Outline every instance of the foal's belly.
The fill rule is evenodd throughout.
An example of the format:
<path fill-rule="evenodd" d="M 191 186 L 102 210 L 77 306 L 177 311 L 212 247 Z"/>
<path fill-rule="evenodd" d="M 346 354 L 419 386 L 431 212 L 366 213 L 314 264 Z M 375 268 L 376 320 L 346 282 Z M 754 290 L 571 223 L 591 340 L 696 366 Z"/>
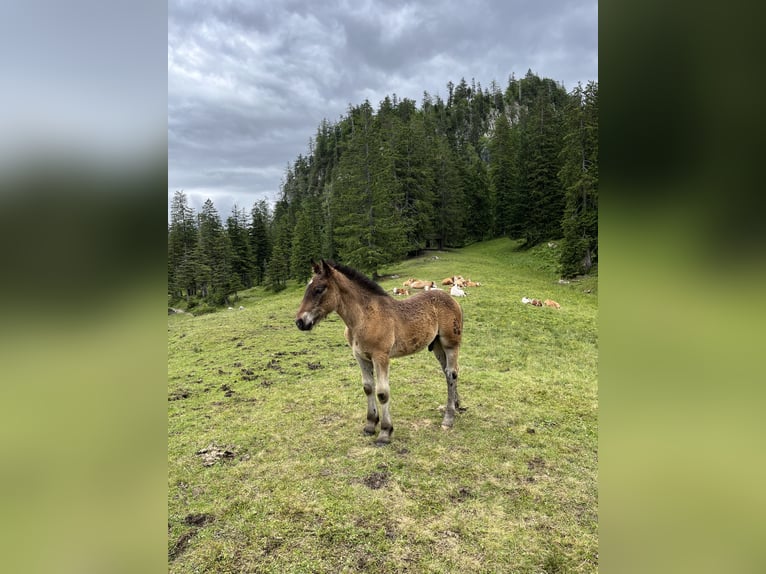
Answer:
<path fill-rule="evenodd" d="M 368 360 L 373 356 L 380 353 L 387 353 L 390 358 L 394 358 L 408 355 L 418 352 L 430 344 L 436 336 L 438 328 L 436 324 L 431 322 L 416 322 L 409 323 L 408 328 L 397 328 L 393 325 L 380 322 L 364 330 L 352 330 L 346 327 L 344 334 L 354 354 Z"/>
<path fill-rule="evenodd" d="M 396 339 L 389 355 L 393 358 L 412 354 L 421 350 L 431 343 L 436 336 L 435 329 L 433 332 L 429 331 L 412 334 L 404 334 Z"/>

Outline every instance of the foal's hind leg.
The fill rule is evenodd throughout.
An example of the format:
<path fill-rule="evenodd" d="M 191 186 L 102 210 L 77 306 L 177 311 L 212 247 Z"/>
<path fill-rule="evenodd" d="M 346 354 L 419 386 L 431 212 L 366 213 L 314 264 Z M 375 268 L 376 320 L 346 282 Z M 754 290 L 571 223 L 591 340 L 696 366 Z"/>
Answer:
<path fill-rule="evenodd" d="M 367 434 L 371 435 L 375 434 L 377 424 L 379 420 L 377 409 L 375 393 L 375 383 L 373 371 L 373 363 L 363 357 L 355 356 L 362 372 L 363 387 L 367 400 L 367 421 L 363 431 Z"/>
<path fill-rule="evenodd" d="M 460 402 L 457 388 L 458 370 L 458 361 L 459 347 L 445 348 L 438 338 L 432 344 L 432 349 L 434 354 L 439 361 L 446 378 L 448 394 L 442 426 L 444 428 L 448 428 L 453 427 L 456 410 Z"/>

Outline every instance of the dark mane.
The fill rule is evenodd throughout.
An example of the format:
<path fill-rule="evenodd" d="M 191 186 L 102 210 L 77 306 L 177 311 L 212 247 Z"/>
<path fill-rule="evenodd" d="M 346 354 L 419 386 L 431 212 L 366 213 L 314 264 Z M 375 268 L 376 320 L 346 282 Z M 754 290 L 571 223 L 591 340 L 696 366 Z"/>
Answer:
<path fill-rule="evenodd" d="M 378 284 L 364 274 L 357 270 L 342 264 L 339 264 L 331 261 L 327 261 L 330 266 L 339 271 L 348 278 L 355 282 L 361 287 L 370 292 L 377 295 L 388 296 L 388 293 Z"/>

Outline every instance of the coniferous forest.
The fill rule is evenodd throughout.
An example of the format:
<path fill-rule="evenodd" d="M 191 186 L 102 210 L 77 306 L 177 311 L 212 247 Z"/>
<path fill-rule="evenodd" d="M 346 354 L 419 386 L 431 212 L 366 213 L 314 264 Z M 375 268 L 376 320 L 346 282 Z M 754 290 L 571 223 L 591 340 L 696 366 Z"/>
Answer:
<path fill-rule="evenodd" d="M 288 166 L 275 205 L 262 199 L 248 210 L 235 206 L 224 222 L 210 199 L 196 215 L 181 190 L 172 198 L 168 231 L 168 289 L 171 300 L 204 301 L 214 306 L 226 303 L 238 291 L 262 284 L 281 290 L 289 279 L 308 280 L 311 259 L 331 258 L 374 275 L 382 267 L 429 248 L 442 249 L 500 237 L 518 240 L 527 248 L 552 239 L 561 240 L 560 272 L 563 278 L 596 272 L 598 258 L 598 85 L 595 81 L 566 92 L 560 83 L 528 72 L 522 80 L 512 76 L 504 89 L 494 82 L 486 89 L 477 82 L 447 83 L 447 100 L 425 93 L 419 106 L 413 100 L 387 96 L 375 110 L 369 100 L 350 108 L 337 122 L 321 121 L 307 151 Z"/>

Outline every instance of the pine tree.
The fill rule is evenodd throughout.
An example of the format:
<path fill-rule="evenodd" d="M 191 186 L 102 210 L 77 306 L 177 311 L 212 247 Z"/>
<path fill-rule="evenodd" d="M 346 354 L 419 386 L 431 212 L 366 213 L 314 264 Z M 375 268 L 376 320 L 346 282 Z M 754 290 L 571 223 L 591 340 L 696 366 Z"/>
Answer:
<path fill-rule="evenodd" d="M 567 130 L 562 151 L 562 167 L 559 173 L 566 199 L 566 204 L 562 226 L 564 240 L 559 263 L 562 276 L 567 277 L 588 273 L 597 262 L 598 226 L 598 83 L 590 82 L 583 91 L 580 84 L 572 91 L 569 104 L 566 109 L 566 120 Z"/>
<path fill-rule="evenodd" d="M 332 199 L 333 195 L 332 188 L 332 179 L 330 177 L 325 185 L 320 199 L 321 205 L 322 219 L 324 224 L 320 231 L 321 235 L 320 247 L 320 251 L 323 258 L 334 260 L 337 258 L 335 240 L 334 222 L 332 208 Z"/>
<path fill-rule="evenodd" d="M 235 204 L 232 210 L 232 214 L 227 218 L 226 229 L 231 247 L 231 267 L 233 275 L 238 279 L 232 287 L 238 286 L 238 289 L 249 288 L 253 286 L 253 255 L 248 232 L 246 215 L 244 209 L 239 209 Z"/>
<path fill-rule="evenodd" d="M 209 291 L 212 280 L 212 271 L 202 245 L 200 241 L 198 240 L 193 250 L 185 256 L 180 269 L 180 275 L 187 286 L 187 301 L 190 305 L 197 302 L 193 298 L 200 297 L 206 300 L 209 296 Z"/>
<path fill-rule="evenodd" d="M 406 98 L 400 101 L 394 96 L 393 102 L 388 98 L 383 100 L 376 119 L 381 144 L 378 149 L 381 153 L 382 169 L 389 170 L 389 195 L 398 200 L 394 206 L 398 211 L 397 215 L 403 225 L 407 253 L 415 253 L 424 248 L 429 237 L 432 233 L 432 226 L 434 202 L 433 187 L 433 169 L 429 163 L 428 148 L 422 118 L 416 113 L 415 102 Z"/>
<path fill-rule="evenodd" d="M 218 305 L 227 303 L 229 294 L 233 292 L 231 288 L 231 245 L 220 221 L 220 217 L 211 200 L 207 199 L 203 205 L 201 212 L 198 217 L 199 237 L 199 257 L 201 264 L 201 269 L 209 269 L 209 273 L 205 272 L 201 280 L 203 295 L 208 302 Z"/>
<path fill-rule="evenodd" d="M 293 237 L 291 253 L 291 276 L 303 284 L 311 275 L 311 262 L 319 259 L 321 251 L 320 212 L 317 199 L 307 198 L 299 210 L 296 221 L 296 225 L 292 235 Z"/>
<path fill-rule="evenodd" d="M 276 203 L 273 222 L 273 242 L 267 270 L 269 286 L 275 291 L 284 289 L 290 276 L 290 266 L 293 224 L 290 217 L 290 206 L 285 198 Z"/>
<path fill-rule="evenodd" d="M 565 101 L 562 97 L 563 89 L 550 79 L 541 80 L 530 73 L 522 82 L 522 105 L 520 109 L 518 159 L 518 180 L 516 191 L 522 216 L 514 219 L 514 224 L 511 229 L 511 236 L 523 238 L 527 247 L 533 246 L 546 239 L 561 236 L 560 223 L 563 216 L 564 198 L 558 174 L 560 167 L 560 155 L 562 135 L 562 112 Z"/>
<path fill-rule="evenodd" d="M 402 217 L 406 225 L 407 243 L 407 251 L 413 254 L 425 248 L 429 238 L 433 237 L 435 232 L 434 226 L 436 201 L 433 166 L 430 161 L 428 141 L 425 124 L 422 115 L 414 113 L 414 102 L 404 99 L 399 108 L 405 108 L 406 124 L 403 124 L 399 140 L 401 162 L 399 171 L 403 200 Z"/>
<path fill-rule="evenodd" d="M 494 123 L 494 132 L 489 144 L 490 153 L 489 170 L 489 178 L 496 207 L 496 231 L 499 236 L 509 236 L 513 237 L 516 233 L 523 216 L 520 210 L 522 200 L 517 190 L 518 176 L 516 166 L 517 152 L 514 148 L 510 124 L 505 114 L 499 114 Z"/>
<path fill-rule="evenodd" d="M 434 194 L 436 198 L 435 214 L 436 218 L 434 226 L 436 232 L 435 236 L 439 250 L 448 247 L 459 247 L 465 243 L 465 219 L 466 207 L 460 175 L 454 153 L 445 138 L 436 139 L 433 146 L 434 186 Z"/>
<path fill-rule="evenodd" d="M 265 279 L 268 265 L 271 255 L 272 243 L 270 236 L 270 229 L 272 224 L 270 208 L 266 200 L 261 200 L 255 203 L 251 211 L 251 222 L 249 230 L 249 240 L 252 257 L 252 268 L 254 283 L 257 285 L 262 285 Z"/>
<path fill-rule="evenodd" d="M 466 204 L 466 215 L 465 222 L 468 238 L 472 241 L 480 241 L 490 239 L 495 235 L 494 201 L 486 166 L 472 145 L 468 145 L 465 154 L 465 159 L 462 163 L 463 168 L 461 172 Z"/>
<path fill-rule="evenodd" d="M 400 215 L 403 207 L 402 197 L 396 184 L 390 147 L 384 146 L 375 124 L 373 112 L 368 101 L 351 111 L 349 116 L 352 132 L 336 170 L 333 188 L 332 209 L 334 225 L 334 238 L 340 258 L 346 263 L 367 272 L 375 274 L 380 266 L 401 258 L 406 252 L 406 228 Z"/>
<path fill-rule="evenodd" d="M 193 275 L 189 267 L 192 254 L 197 244 L 197 230 L 194 212 L 188 204 L 185 194 L 180 190 L 175 192 L 171 205 L 171 221 L 168 231 L 168 291 L 173 299 L 192 296 L 196 290 Z"/>

